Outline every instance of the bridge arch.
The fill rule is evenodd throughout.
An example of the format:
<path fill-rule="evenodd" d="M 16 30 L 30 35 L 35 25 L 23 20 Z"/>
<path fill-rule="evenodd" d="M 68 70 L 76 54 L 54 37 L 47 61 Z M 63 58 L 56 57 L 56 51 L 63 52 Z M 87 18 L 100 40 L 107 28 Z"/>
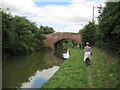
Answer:
<path fill-rule="evenodd" d="M 75 42 L 76 44 L 80 44 L 75 41 L 76 40 L 66 38 L 66 39 L 57 40 L 54 44 L 53 42 L 53 46 L 57 46 L 58 43 L 64 40 L 71 40 Z"/>
<path fill-rule="evenodd" d="M 51 47 L 55 45 L 55 43 L 56 43 L 64 39 L 67 39 L 75 41 L 78 45 L 81 45 L 82 41 L 81 42 L 81 37 L 79 33 L 72 33 L 68 32 L 60 33 L 61 32 L 57 33 L 45 34 L 46 38 L 44 41 L 46 44 L 46 45 L 51 46 Z"/>

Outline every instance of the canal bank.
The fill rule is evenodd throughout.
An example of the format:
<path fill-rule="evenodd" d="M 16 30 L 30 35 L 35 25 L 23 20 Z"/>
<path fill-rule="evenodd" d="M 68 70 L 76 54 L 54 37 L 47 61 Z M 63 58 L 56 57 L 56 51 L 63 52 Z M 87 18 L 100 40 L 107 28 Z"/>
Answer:
<path fill-rule="evenodd" d="M 106 52 L 101 50 L 97 48 L 92 48 L 93 55 L 92 56 L 91 65 L 89 66 L 85 66 L 85 62 L 83 60 L 83 49 L 71 49 L 71 55 L 69 59 L 65 61 L 64 62 L 60 67 L 58 71 L 54 74 L 52 78 L 48 79 L 50 80 L 48 81 L 42 85 L 42 88 L 117 88 L 120 82 L 119 80 L 118 82 L 118 59 L 111 56 L 107 53 Z"/>
<path fill-rule="evenodd" d="M 71 56 L 66 60 L 64 62 L 60 67 L 59 69 L 48 82 L 44 83 L 42 87 L 45 88 L 72 88 L 76 87 L 79 88 L 83 88 L 87 87 L 87 81 L 86 66 L 84 65 L 83 58 L 83 50 L 74 49 L 70 49 L 71 53 Z"/>

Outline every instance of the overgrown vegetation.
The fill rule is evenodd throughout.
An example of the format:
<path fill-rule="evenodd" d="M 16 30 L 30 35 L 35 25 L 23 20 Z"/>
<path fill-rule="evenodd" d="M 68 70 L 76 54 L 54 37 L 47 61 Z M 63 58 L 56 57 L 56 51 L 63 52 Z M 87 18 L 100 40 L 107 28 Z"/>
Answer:
<path fill-rule="evenodd" d="M 90 77 L 92 81 L 92 84 L 94 88 L 118 88 L 118 87 L 120 88 L 119 84 L 120 84 L 118 73 L 119 73 L 118 70 L 118 58 L 113 57 L 109 54 L 102 50 L 97 48 L 92 48 L 93 54 L 91 62 L 91 66 L 89 67 L 90 69 L 90 76 L 92 77 Z"/>
<path fill-rule="evenodd" d="M 48 82 L 44 83 L 42 87 L 45 88 L 117 88 L 120 82 L 118 80 L 118 68 L 117 63 L 118 65 L 118 59 L 112 57 L 104 51 L 101 50 L 97 48 L 94 47 L 92 48 L 93 54 L 91 61 L 91 65 L 90 66 L 86 66 L 85 62 L 83 60 L 83 49 L 69 49 L 71 50 L 71 54 L 70 58 L 63 63 L 60 67 L 60 68 L 53 76 Z M 109 60 L 110 59 L 112 60 Z"/>
<path fill-rule="evenodd" d="M 11 15 L 11 13 L 9 13 L 9 9 L 7 10 L 2 10 L 1 8 L 0 12 L 2 13 L 2 56 L 5 57 L 11 55 L 17 55 L 21 53 L 27 53 L 31 52 L 38 51 L 46 47 L 46 46 L 43 41 L 45 38 L 43 34 L 53 33 L 54 32 L 53 28 L 46 26 L 40 26 L 40 27 L 39 29 L 35 23 L 30 21 L 24 17 L 16 16 Z"/>
<path fill-rule="evenodd" d="M 110 52 L 114 53 L 116 56 L 120 56 L 120 44 L 119 46 L 120 42 L 120 11 L 119 13 L 120 7 L 120 2 L 107 2 L 105 7 L 104 8 L 100 7 L 99 6 L 99 11 L 100 15 L 98 16 L 98 20 L 99 22 L 97 26 L 94 22 L 90 22 L 81 30 L 80 31 L 81 36 L 82 34 L 83 44 L 87 41 L 88 41 L 93 45 L 95 45 L 104 49 L 105 51 L 105 49 L 109 51 Z"/>

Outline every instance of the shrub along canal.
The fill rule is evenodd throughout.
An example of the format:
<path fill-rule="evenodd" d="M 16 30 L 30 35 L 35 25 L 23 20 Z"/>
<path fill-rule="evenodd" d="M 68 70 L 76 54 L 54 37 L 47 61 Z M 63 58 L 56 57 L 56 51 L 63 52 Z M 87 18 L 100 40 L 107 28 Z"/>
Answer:
<path fill-rule="evenodd" d="M 61 53 L 58 51 L 43 51 L 41 52 L 34 53 L 27 55 L 22 55 L 13 57 L 5 58 L 7 59 L 3 60 L 2 65 L 2 73 L 3 71 L 2 80 L 2 87 L 5 88 L 40 88 L 43 83 L 49 80 L 49 78 L 53 76 L 53 75 L 59 68 L 59 67 L 64 61 L 61 56 L 62 52 Z"/>

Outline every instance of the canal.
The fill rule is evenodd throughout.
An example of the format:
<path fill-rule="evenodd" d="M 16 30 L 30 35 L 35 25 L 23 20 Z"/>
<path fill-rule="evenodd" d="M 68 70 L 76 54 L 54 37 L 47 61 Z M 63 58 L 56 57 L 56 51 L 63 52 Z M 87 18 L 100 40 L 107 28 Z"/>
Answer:
<path fill-rule="evenodd" d="M 50 79 L 53 75 L 60 67 L 59 66 L 65 61 L 62 59 L 62 55 L 63 51 L 53 50 L 55 51 L 43 51 L 30 54 L 26 55 L 22 55 L 6 58 L 7 59 L 3 60 L 2 65 L 2 88 L 41 88 L 41 85 Z"/>

